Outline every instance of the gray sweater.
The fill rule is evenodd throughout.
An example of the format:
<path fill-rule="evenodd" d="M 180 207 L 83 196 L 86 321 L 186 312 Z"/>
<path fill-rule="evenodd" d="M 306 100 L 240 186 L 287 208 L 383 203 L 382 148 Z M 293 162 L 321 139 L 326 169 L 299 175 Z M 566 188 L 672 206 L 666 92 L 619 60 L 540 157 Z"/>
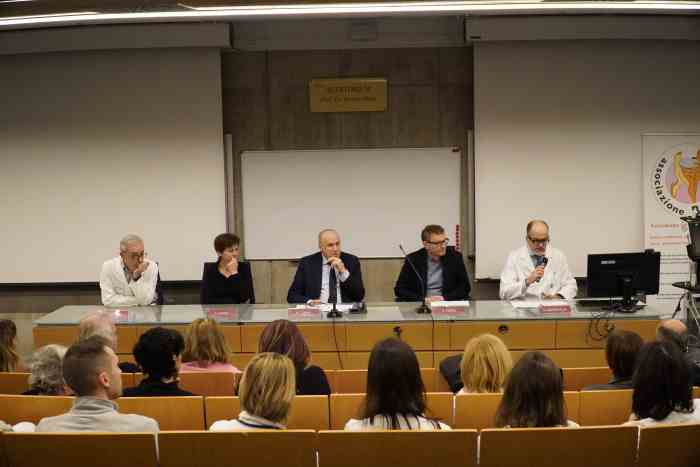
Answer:
<path fill-rule="evenodd" d="M 36 432 L 92 431 L 123 432 L 159 432 L 158 423 L 154 420 L 144 416 L 133 414 L 121 414 L 117 412 L 118 405 L 111 401 L 89 397 L 76 397 L 71 410 L 65 414 L 41 419 L 36 428 Z"/>

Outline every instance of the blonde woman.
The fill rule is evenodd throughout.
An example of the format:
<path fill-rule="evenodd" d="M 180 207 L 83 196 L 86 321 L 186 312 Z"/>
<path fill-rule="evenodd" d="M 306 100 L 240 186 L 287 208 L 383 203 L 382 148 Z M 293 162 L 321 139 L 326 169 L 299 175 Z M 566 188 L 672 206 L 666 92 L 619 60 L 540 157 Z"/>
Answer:
<path fill-rule="evenodd" d="M 489 334 L 483 334 L 469 340 L 466 345 L 460 366 L 463 387 L 457 394 L 480 393 L 501 393 L 507 377 L 513 367 L 511 355 L 503 342 L 496 336 Z"/>
<path fill-rule="evenodd" d="M 197 372 L 240 372 L 237 368 L 230 363 L 230 349 L 216 321 L 212 319 L 199 318 L 192 322 L 186 333 L 185 342 L 185 348 L 182 357 L 183 364 L 180 368 L 180 373 Z"/>
<path fill-rule="evenodd" d="M 216 421 L 210 428 L 211 431 L 225 431 L 271 429 L 285 429 L 292 401 L 296 393 L 295 368 L 290 358 L 277 353 L 269 352 L 255 355 L 245 368 L 239 388 L 241 411 L 236 419 Z"/>

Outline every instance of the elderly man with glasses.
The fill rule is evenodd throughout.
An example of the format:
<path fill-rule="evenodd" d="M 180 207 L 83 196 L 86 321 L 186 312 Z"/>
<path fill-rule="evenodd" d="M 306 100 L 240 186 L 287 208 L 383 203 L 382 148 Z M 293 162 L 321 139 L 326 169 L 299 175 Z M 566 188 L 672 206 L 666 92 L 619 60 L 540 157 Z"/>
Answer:
<path fill-rule="evenodd" d="M 506 264 L 501 274 L 499 295 L 502 300 L 537 298 L 550 299 L 571 299 L 575 297 L 577 292 L 577 284 L 569 269 L 565 255 L 560 251 L 550 246 L 549 226 L 544 220 L 532 220 L 526 226 L 526 245 L 510 253 L 507 259 Z"/>
<path fill-rule="evenodd" d="M 100 276 L 100 287 L 103 306 L 116 307 L 145 306 L 155 304 L 158 300 L 157 286 L 159 274 L 157 264 L 146 258 L 143 239 L 135 235 L 127 235 L 121 240 L 119 256 L 104 262 Z"/>
<path fill-rule="evenodd" d="M 427 225 L 420 234 L 424 248 L 407 255 L 394 289 L 397 301 L 422 301 L 425 297 L 427 302 L 442 300 L 464 300 L 469 298 L 470 288 L 470 283 L 462 255 L 453 247 L 448 245 L 449 241 L 442 226 L 436 225 Z"/>

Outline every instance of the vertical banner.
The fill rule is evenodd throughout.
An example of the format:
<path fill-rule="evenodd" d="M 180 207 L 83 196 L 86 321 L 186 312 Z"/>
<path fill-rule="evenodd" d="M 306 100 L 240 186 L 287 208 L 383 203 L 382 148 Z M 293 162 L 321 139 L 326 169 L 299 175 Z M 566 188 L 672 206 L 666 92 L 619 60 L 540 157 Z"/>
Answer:
<path fill-rule="evenodd" d="M 698 208 L 698 190 L 700 186 L 700 134 L 643 134 L 642 139 L 645 246 L 661 252 L 660 290 L 658 296 L 649 298 L 649 303 L 656 305 L 664 315 L 673 312 L 683 290 L 673 287 L 672 282 L 689 281 L 689 261 L 686 250 L 688 242 L 688 225 L 679 218 L 693 215 Z"/>

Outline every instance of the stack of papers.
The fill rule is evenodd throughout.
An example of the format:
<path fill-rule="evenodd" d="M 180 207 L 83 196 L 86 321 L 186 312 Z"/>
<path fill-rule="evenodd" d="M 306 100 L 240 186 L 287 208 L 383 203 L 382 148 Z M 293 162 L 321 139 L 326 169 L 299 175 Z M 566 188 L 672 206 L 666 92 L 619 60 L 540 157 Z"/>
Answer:
<path fill-rule="evenodd" d="M 514 308 L 519 309 L 526 309 L 539 308 L 541 305 L 554 307 L 557 306 L 564 307 L 570 305 L 568 301 L 564 300 L 512 300 L 510 303 Z"/>

